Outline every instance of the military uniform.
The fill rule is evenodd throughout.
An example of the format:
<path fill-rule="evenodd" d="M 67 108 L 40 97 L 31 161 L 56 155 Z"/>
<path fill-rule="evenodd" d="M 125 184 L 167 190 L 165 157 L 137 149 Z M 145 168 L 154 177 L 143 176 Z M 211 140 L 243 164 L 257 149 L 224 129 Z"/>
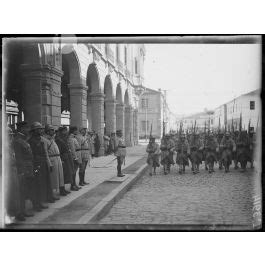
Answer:
<path fill-rule="evenodd" d="M 190 149 L 189 144 L 187 140 L 183 135 L 182 137 L 180 137 L 176 143 L 176 145 L 175 149 L 177 152 L 176 162 L 179 166 L 179 173 L 185 172 L 185 166 L 189 166 L 188 158 L 189 152 L 190 154 Z"/>
<path fill-rule="evenodd" d="M 199 137 L 199 135 L 195 134 L 191 136 L 190 145 L 190 159 L 192 163 L 192 170 L 194 174 L 199 172 L 199 164 L 203 163 L 202 162 L 202 154 L 203 146 L 201 141 Z"/>
<path fill-rule="evenodd" d="M 219 151 L 218 143 L 216 137 L 215 139 L 214 135 L 210 135 L 206 142 L 205 148 L 206 152 L 205 162 L 206 162 L 209 167 L 209 173 L 213 172 L 214 170 L 213 166 L 215 161 L 216 163 L 217 161 L 217 159 L 216 152 Z M 213 158 L 213 162 L 212 160 Z"/>
<path fill-rule="evenodd" d="M 70 147 L 72 158 L 74 166 L 73 179 L 73 185 L 77 187 L 76 184 L 76 174 L 79 167 L 82 163 L 81 151 L 81 147 L 79 143 L 74 134 L 70 133 L 68 139 L 68 143 Z"/>
<path fill-rule="evenodd" d="M 120 134 L 121 134 L 121 131 L 119 130 L 118 129 L 115 144 L 115 151 L 114 155 L 117 157 L 117 175 L 118 177 L 122 177 L 124 176 L 121 171 L 122 164 L 125 163 L 126 152 L 126 148 L 124 140 Z"/>
<path fill-rule="evenodd" d="M 232 152 L 234 152 L 236 151 L 236 147 L 235 143 L 232 138 L 230 138 L 229 134 L 226 133 L 226 134 L 221 141 L 220 146 L 220 147 L 222 154 L 222 158 L 221 156 L 222 162 L 225 166 L 225 171 L 228 172 L 230 166 L 232 161 Z M 228 164 L 227 165 L 225 164 L 226 160 Z"/>
<path fill-rule="evenodd" d="M 36 200 L 33 203 L 35 209 L 44 208 L 42 205 L 43 202 L 53 202 L 53 198 L 50 179 L 50 172 L 49 165 L 48 160 L 49 162 L 48 154 L 44 138 L 39 135 L 32 135 L 28 142 L 30 144 L 33 156 L 34 177 L 36 181 L 36 186 L 34 199 Z M 32 123 L 32 130 L 42 128 L 40 123 Z"/>
<path fill-rule="evenodd" d="M 16 162 L 17 172 L 19 177 L 20 187 L 20 199 L 21 213 L 24 214 L 25 212 L 25 199 L 29 199 L 33 202 L 37 200 L 34 196 L 34 192 L 32 192 L 36 189 L 35 184 L 35 182 L 33 174 L 33 156 L 30 145 L 27 141 L 27 136 L 19 132 L 18 132 L 15 137 L 14 142 L 14 149 L 16 158 Z"/>
<path fill-rule="evenodd" d="M 240 132 L 237 138 L 236 149 L 236 158 L 239 163 L 240 161 L 241 167 L 241 169 L 244 170 L 246 169 L 246 165 L 248 160 L 249 160 L 249 139 L 246 131 L 242 131 L 244 132 Z"/>
<path fill-rule="evenodd" d="M 80 146 L 81 152 L 81 163 L 79 166 L 79 185 L 83 186 L 84 185 L 89 184 L 85 182 L 85 172 L 89 158 L 90 155 L 89 140 L 85 135 L 84 137 L 81 133 L 77 135 L 76 138 Z"/>
<path fill-rule="evenodd" d="M 175 144 L 173 140 L 169 138 L 169 135 L 168 135 L 162 139 L 161 142 L 161 147 L 160 145 L 161 153 L 161 164 L 163 165 L 164 169 L 164 174 L 168 174 L 170 170 L 170 165 L 173 164 L 174 164 L 173 157 L 173 153 L 175 146 Z"/>
<path fill-rule="evenodd" d="M 148 154 L 147 163 L 149 166 L 149 174 L 152 175 L 152 167 L 154 168 L 154 172 L 155 172 L 155 168 L 160 166 L 159 161 L 159 156 L 160 152 L 159 145 L 157 143 L 153 142 L 149 142 L 149 144 L 147 146 L 146 151 Z"/>

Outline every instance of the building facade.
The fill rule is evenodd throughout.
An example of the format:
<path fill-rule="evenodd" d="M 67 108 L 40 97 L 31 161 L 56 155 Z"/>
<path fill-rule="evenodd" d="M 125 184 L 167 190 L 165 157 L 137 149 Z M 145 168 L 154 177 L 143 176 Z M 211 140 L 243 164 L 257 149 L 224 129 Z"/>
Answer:
<path fill-rule="evenodd" d="M 232 129 L 232 120 L 233 122 L 234 129 L 239 129 L 240 114 L 242 117 L 242 129 L 247 130 L 250 121 L 250 127 L 256 131 L 257 127 L 261 125 L 261 106 L 260 91 L 258 89 L 242 95 L 232 100 L 216 109 L 214 115 L 214 125 L 217 129 L 218 125 L 219 119 L 220 118 L 221 127 L 224 128 L 226 123 L 228 131 Z"/>
<path fill-rule="evenodd" d="M 138 113 L 139 121 L 139 139 L 148 139 L 151 131 L 151 125 L 152 127 L 152 135 L 159 139 L 163 136 L 163 121 L 165 128 L 165 133 L 167 133 L 169 129 L 168 126 L 169 110 L 166 99 L 166 92 L 161 90 L 162 89 L 156 90 L 148 88 L 146 88 L 142 94 L 139 99 L 139 109 Z"/>
<path fill-rule="evenodd" d="M 85 127 L 98 133 L 102 143 L 104 134 L 108 135 L 118 129 L 122 129 L 127 147 L 138 143 L 138 113 L 139 95 L 143 92 L 145 46 L 141 44 L 111 43 L 92 43 L 79 39 L 73 44 L 70 39 L 17 40 L 4 40 L 3 46 L 4 50 L 4 74 L 5 102 L 13 102 L 16 110 L 10 111 L 10 105 L 6 104 L 5 108 L 9 124 L 24 120 L 29 122 L 38 121 L 44 124 L 51 124 L 57 127 L 62 124 L 80 127 Z M 99 153 L 103 154 L 103 143 Z M 9 116 L 12 111 L 12 117 Z"/>
<path fill-rule="evenodd" d="M 205 111 L 198 113 L 197 113 L 179 118 L 177 124 L 178 124 L 178 128 L 180 127 L 180 123 L 182 122 L 184 131 L 189 130 L 191 130 L 195 125 L 195 120 L 196 122 L 196 127 L 198 132 L 200 132 L 204 131 L 205 127 L 205 123 L 206 125 L 207 131 L 209 127 L 211 131 L 213 128 L 214 112 L 212 111 L 205 110 Z"/>

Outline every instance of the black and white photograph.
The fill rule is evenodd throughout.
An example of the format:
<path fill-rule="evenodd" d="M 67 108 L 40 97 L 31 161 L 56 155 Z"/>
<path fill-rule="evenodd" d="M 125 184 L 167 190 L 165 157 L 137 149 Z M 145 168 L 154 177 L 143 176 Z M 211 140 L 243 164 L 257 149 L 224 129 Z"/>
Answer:
<path fill-rule="evenodd" d="M 3 163 L 1 209 L 1 228 L 8 230 L 103 230 L 191 231 L 254 231 L 262 228 L 261 144 L 262 114 L 261 108 L 262 54 L 262 40 L 260 35 L 239 35 L 151 36 L 131 37 L 79 36 L 74 34 L 45 37 L 5 37 L 2 41 L 2 104 L 1 108 L 2 128 L 2 159 Z"/>

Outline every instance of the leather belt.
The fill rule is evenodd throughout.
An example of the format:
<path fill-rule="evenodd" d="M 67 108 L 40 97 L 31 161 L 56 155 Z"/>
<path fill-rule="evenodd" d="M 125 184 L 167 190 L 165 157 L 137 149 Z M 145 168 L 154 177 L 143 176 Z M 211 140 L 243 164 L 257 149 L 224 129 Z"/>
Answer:
<path fill-rule="evenodd" d="M 49 157 L 56 157 L 61 155 L 59 154 L 52 154 L 54 155 L 49 155 Z"/>

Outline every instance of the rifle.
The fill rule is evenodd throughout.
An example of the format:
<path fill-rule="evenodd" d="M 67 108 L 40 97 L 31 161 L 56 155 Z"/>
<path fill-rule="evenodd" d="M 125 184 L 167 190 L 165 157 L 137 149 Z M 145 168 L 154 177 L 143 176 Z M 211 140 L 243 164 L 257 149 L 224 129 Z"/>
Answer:
<path fill-rule="evenodd" d="M 196 127 L 196 121 L 195 119 L 194 129 L 194 133 L 195 135 Z"/>
<path fill-rule="evenodd" d="M 204 147 L 205 149 L 206 141 L 206 120 L 205 120 L 204 133 Z"/>
<path fill-rule="evenodd" d="M 250 137 L 250 131 L 251 119 L 249 119 L 248 130 L 248 134 Z"/>

